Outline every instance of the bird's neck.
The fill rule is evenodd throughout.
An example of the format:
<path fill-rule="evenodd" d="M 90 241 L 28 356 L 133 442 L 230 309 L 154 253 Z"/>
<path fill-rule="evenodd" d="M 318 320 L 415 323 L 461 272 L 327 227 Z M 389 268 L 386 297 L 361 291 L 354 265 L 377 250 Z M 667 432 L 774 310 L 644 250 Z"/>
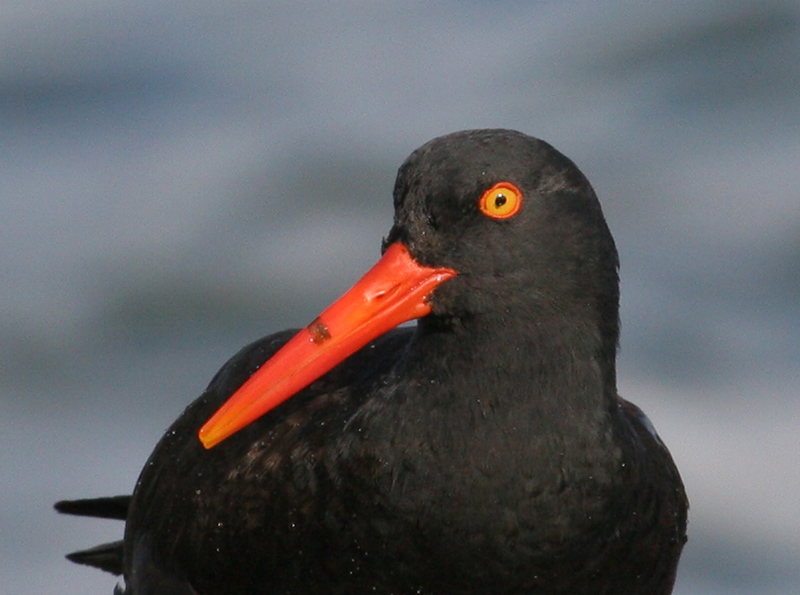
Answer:
<path fill-rule="evenodd" d="M 421 323 L 404 360 L 415 372 L 409 375 L 418 385 L 406 387 L 402 419 L 413 419 L 418 416 L 440 415 L 441 427 L 436 427 L 436 420 L 429 420 L 426 427 L 439 436 L 474 436 L 480 431 L 492 444 L 514 448 L 558 450 L 552 473 L 557 474 L 564 465 L 584 465 L 593 453 L 607 453 L 613 446 L 613 421 L 616 398 L 613 356 L 609 361 L 598 332 L 568 325 L 568 321 L 543 320 L 534 325 L 488 318 L 484 320 L 472 319 L 457 323 L 428 320 Z M 521 435 L 513 438 L 518 427 Z"/>
<path fill-rule="evenodd" d="M 443 373 L 448 378 L 456 377 L 485 388 L 487 393 L 495 393 L 498 400 L 506 399 L 509 405 L 541 403 L 552 400 L 554 406 L 573 407 L 579 402 L 583 408 L 606 408 L 616 397 L 615 352 L 615 341 L 604 337 L 601 329 L 591 324 L 579 325 L 570 317 L 541 318 L 523 321 L 502 315 L 490 314 L 455 320 L 424 319 L 420 322 L 410 350 L 410 357 L 422 354 L 413 365 L 427 370 L 427 375 L 434 378 Z M 428 353 L 448 354 L 447 358 L 423 357 Z"/>
<path fill-rule="evenodd" d="M 380 419 L 372 435 L 388 446 L 379 457 L 387 463 L 387 491 L 411 502 L 408 510 L 415 510 L 417 499 L 422 507 L 432 498 L 428 485 L 442 486 L 441 511 L 456 526 L 467 509 L 475 523 L 496 524 L 494 501 L 528 502 L 523 521 L 537 527 L 543 519 L 562 519 L 564 526 L 544 524 L 536 529 L 536 538 L 548 539 L 550 529 L 557 540 L 560 531 L 578 531 L 601 516 L 606 505 L 606 495 L 620 488 L 616 472 L 622 460 L 614 426 L 613 361 L 603 361 L 599 339 L 581 335 L 581 330 L 548 323 L 502 326 L 498 320 L 470 320 L 458 325 L 428 320 L 422 323 L 407 349 L 402 370 L 397 368 L 399 383 L 385 397 L 386 408 L 393 412 Z"/>

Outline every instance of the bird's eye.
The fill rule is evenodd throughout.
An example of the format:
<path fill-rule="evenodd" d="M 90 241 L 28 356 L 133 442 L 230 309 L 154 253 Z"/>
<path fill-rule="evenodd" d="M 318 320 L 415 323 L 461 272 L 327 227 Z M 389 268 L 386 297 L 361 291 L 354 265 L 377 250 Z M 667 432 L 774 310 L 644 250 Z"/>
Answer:
<path fill-rule="evenodd" d="M 501 182 L 496 184 L 484 192 L 479 200 L 479 208 L 481 212 L 490 217 L 497 219 L 505 219 L 513 216 L 520 210 L 522 203 L 522 193 L 517 186 L 509 182 Z"/>

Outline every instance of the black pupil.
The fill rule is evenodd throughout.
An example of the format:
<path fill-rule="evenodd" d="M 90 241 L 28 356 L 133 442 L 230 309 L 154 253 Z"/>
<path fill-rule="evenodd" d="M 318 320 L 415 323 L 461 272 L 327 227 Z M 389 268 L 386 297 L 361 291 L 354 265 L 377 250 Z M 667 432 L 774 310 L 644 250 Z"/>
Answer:
<path fill-rule="evenodd" d="M 498 194 L 495 199 L 494 203 L 496 208 L 499 208 L 503 206 L 507 202 L 507 198 L 502 194 Z"/>

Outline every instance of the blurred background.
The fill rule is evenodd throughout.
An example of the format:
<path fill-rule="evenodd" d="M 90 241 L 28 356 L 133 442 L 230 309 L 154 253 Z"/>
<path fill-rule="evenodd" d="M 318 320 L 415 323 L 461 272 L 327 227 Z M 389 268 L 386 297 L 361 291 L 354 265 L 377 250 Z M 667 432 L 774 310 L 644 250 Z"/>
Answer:
<path fill-rule="evenodd" d="M 800 99 L 800 5 L 792 0 L 449 2 L 326 2 L 33 0 L 0 6 L 0 313 L 0 594 L 111 594 L 114 577 L 64 561 L 64 553 L 122 537 L 122 523 L 59 517 L 51 508 L 56 499 L 129 493 L 151 449 L 169 424 L 203 389 L 220 365 L 246 343 L 273 330 L 304 325 L 374 262 L 391 221 L 391 194 L 396 168 L 413 149 L 436 135 L 471 127 L 510 127 L 543 138 L 576 161 L 596 187 L 621 253 L 623 331 L 619 391 L 647 411 L 680 466 L 692 503 L 690 533 L 675 592 L 679 595 L 795 594 L 800 583 Z"/>

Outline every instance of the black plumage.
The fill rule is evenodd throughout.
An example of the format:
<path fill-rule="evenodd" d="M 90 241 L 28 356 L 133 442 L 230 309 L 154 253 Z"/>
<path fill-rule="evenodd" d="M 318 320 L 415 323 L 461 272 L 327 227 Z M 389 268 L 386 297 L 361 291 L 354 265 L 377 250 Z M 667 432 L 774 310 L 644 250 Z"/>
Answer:
<path fill-rule="evenodd" d="M 60 511 L 126 519 L 124 547 L 117 543 L 75 554 L 71 559 L 125 575 L 126 593 L 331 594 L 670 594 L 685 534 L 688 504 L 677 468 L 643 412 L 617 395 L 615 365 L 619 331 L 617 252 L 593 189 L 575 165 L 548 144 L 511 130 L 474 130 L 437 138 L 415 151 L 400 168 L 394 192 L 395 220 L 383 248 L 401 243 L 421 266 L 450 268 L 458 274 L 438 284 L 424 300 L 430 311 L 413 327 L 385 332 L 290 399 L 208 451 L 196 437 L 201 425 L 295 333 L 277 333 L 245 347 L 220 370 L 207 389 L 168 430 L 145 465 L 131 500 L 93 501 L 95 506 L 59 503 Z M 482 211 L 481 199 L 493 187 L 503 183 L 521 192 L 519 211 L 497 218 Z M 502 195 L 495 206 L 501 210 L 508 196 Z"/>

